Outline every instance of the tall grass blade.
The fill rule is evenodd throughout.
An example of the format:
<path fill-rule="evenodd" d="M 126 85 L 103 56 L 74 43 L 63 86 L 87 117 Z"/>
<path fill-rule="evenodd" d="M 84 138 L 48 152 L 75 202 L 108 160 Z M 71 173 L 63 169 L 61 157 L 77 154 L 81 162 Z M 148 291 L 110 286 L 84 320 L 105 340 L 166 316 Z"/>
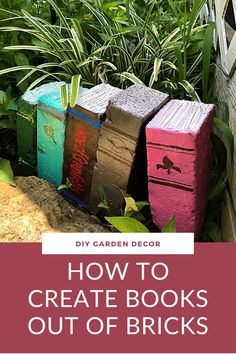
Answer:
<path fill-rule="evenodd" d="M 135 84 L 143 84 L 143 83 L 138 77 L 131 73 L 127 72 L 124 72 L 120 74 L 116 74 L 123 78 L 128 80 L 134 83 Z"/>
<path fill-rule="evenodd" d="M 179 85 L 181 85 L 192 99 L 194 101 L 199 101 L 199 102 L 201 101 L 196 91 L 192 85 L 187 81 L 185 80 L 181 80 L 183 81 L 179 82 Z"/>
<path fill-rule="evenodd" d="M 227 185 L 228 181 L 228 176 L 227 174 L 224 176 L 225 175 L 221 175 L 217 176 L 214 182 L 214 183 L 211 184 L 208 195 L 208 201 L 213 199 L 220 195 L 225 189 Z"/>
<path fill-rule="evenodd" d="M 212 51 L 213 43 L 213 36 L 215 28 L 215 23 L 211 22 L 207 28 L 206 30 L 204 39 L 203 44 L 202 56 L 203 72 L 202 78 L 203 96 L 203 102 L 208 102 L 209 82 L 210 68 Z"/>
<path fill-rule="evenodd" d="M 126 0 L 126 12 L 129 23 L 130 23 L 130 0 Z"/>
<path fill-rule="evenodd" d="M 66 110 L 68 106 L 69 100 L 68 84 L 64 84 L 66 85 L 62 85 L 60 88 L 61 103 L 62 107 Z"/>
<path fill-rule="evenodd" d="M 73 107 L 76 105 L 77 98 L 78 98 L 80 82 L 81 82 L 81 76 L 80 74 L 78 75 L 74 75 L 71 80 L 71 91 L 70 102 L 70 106 Z"/>
<path fill-rule="evenodd" d="M 84 34 L 79 21 L 78 19 L 73 19 L 75 18 L 71 19 L 72 25 L 77 34 L 78 38 L 79 37 L 81 45 L 82 51 L 87 54 L 88 52 L 85 39 Z"/>
<path fill-rule="evenodd" d="M 203 6 L 206 2 L 206 0 L 194 0 L 192 8 L 190 12 L 190 17 L 188 26 L 188 30 L 187 34 L 186 43 L 188 43 L 190 38 L 191 32 L 198 18 L 198 16 Z"/>
<path fill-rule="evenodd" d="M 214 118 L 214 125 L 223 135 L 227 142 L 227 146 L 228 145 L 231 157 L 231 161 L 233 159 L 234 153 L 234 137 L 232 132 L 229 126 L 222 120 L 218 118 Z"/>
<path fill-rule="evenodd" d="M 61 23 L 67 30 L 68 32 L 70 29 L 70 28 L 67 21 L 65 17 L 60 9 L 53 0 L 47 0 L 47 1 L 55 10 L 59 18 Z"/>
<path fill-rule="evenodd" d="M 173 2 L 175 1 L 169 0 L 168 1 L 168 2 L 170 6 L 177 21 L 180 31 L 182 32 L 182 16 L 179 12 L 175 3 Z"/>
<path fill-rule="evenodd" d="M 154 67 L 153 71 L 154 75 L 154 81 L 157 82 L 158 80 L 158 76 L 160 72 L 161 67 L 163 60 L 162 58 L 155 58 L 154 63 Z"/>

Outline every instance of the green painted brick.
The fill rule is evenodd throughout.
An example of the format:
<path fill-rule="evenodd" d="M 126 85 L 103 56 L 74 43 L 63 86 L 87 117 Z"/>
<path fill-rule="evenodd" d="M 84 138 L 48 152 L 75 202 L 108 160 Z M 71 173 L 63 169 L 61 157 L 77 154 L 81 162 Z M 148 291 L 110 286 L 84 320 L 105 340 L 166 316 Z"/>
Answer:
<path fill-rule="evenodd" d="M 16 124 L 17 128 L 17 140 L 19 161 L 21 166 L 20 167 L 22 174 L 35 174 L 37 165 L 37 134 L 36 130 L 37 126 L 37 106 L 38 100 L 41 96 L 53 91 L 59 88 L 65 82 L 51 82 L 53 83 L 45 84 L 30 91 L 25 94 L 20 98 Z"/>
<path fill-rule="evenodd" d="M 40 97 L 38 101 L 37 120 L 37 145 L 38 149 L 37 153 L 38 175 L 39 177 L 48 181 L 57 187 L 59 187 L 62 183 L 63 166 L 64 156 L 64 148 L 66 124 L 67 110 L 62 107 L 61 103 L 60 90 L 58 89 Z M 81 87 L 78 89 L 80 94 L 89 90 Z"/>

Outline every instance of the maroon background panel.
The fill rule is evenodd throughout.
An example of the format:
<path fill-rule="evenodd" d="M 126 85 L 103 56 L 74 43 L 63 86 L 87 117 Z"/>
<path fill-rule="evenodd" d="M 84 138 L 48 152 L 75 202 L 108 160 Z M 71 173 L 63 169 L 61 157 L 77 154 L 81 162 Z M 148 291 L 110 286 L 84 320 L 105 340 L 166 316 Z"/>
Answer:
<path fill-rule="evenodd" d="M 0 244 L 0 352 L 34 353 L 38 352 L 77 353 L 107 352 L 144 353 L 175 353 L 218 352 L 231 353 L 236 352 L 236 282 L 235 278 L 236 268 L 236 244 L 199 243 L 195 245 L 195 256 L 46 256 L 41 254 L 41 244 Z M 81 288 L 88 295 L 90 289 L 118 289 L 118 308 L 105 308 L 103 296 L 99 307 L 95 309 L 92 294 L 87 296 L 90 305 L 89 309 L 82 305 L 75 308 L 32 308 L 28 302 L 28 294 L 34 289 L 53 289 L 58 291 L 62 289 L 72 290 L 75 295 Z M 208 334 L 202 335 L 187 333 L 183 335 L 154 334 L 149 334 L 126 335 L 126 318 L 129 316 L 141 318 L 148 317 L 165 319 L 172 316 L 190 318 L 207 317 Z M 137 308 L 126 309 L 125 302 L 125 293 L 126 289 L 136 289 L 141 293 L 148 289 L 154 290 L 160 294 L 164 291 L 170 289 L 179 293 L 183 288 L 185 291 L 207 289 L 208 305 L 204 308 L 187 306 L 183 309 L 179 304 L 172 308 L 166 308 L 159 304 L 154 308 L 147 308 L 141 305 Z M 106 262 L 113 266 L 116 261 L 121 265 L 130 262 L 125 281 L 120 281 L 117 276 L 113 281 L 109 280 L 104 271 L 104 277 L 98 281 L 85 279 L 81 281 L 75 275 L 70 282 L 67 278 L 68 262 L 72 262 L 74 269 L 83 261 L 84 267 L 92 262 L 99 262 L 102 266 Z M 51 316 L 55 328 L 59 317 L 80 317 L 73 335 L 68 334 L 68 323 L 64 323 L 63 333 L 54 336 L 47 331 L 40 335 L 32 335 L 28 329 L 28 321 L 33 317 L 41 317 L 46 321 Z M 152 265 L 158 262 L 163 262 L 167 264 L 169 269 L 168 279 L 161 281 L 154 280 L 148 271 L 146 281 L 141 281 L 135 262 L 148 262 Z M 91 317 L 100 317 L 105 323 L 106 317 L 119 317 L 118 327 L 113 329 L 110 335 L 103 333 L 96 335 L 89 334 L 86 330 L 86 321 Z M 172 329 L 178 324 L 173 322 Z"/>

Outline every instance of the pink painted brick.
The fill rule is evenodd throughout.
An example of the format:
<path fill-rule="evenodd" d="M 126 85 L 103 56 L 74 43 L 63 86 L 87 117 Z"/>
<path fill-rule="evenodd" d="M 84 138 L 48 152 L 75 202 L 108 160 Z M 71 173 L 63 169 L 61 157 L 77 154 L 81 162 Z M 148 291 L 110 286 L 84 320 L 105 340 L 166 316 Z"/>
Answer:
<path fill-rule="evenodd" d="M 199 237 L 204 219 L 205 210 L 211 163 L 211 141 L 210 137 L 212 130 L 214 111 L 214 106 L 196 102 L 172 100 L 163 107 L 146 127 L 148 170 L 148 179 L 149 199 L 154 222 L 161 228 L 166 224 L 171 216 L 175 215 L 176 220 L 177 232 L 194 232 L 196 239 Z"/>

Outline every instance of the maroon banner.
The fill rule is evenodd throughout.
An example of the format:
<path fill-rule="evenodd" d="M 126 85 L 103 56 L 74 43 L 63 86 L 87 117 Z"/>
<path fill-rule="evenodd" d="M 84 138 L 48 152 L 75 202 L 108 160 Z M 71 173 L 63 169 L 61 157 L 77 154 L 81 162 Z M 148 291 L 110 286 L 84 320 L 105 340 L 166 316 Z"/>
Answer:
<path fill-rule="evenodd" d="M 0 303 L 0 353 L 41 353 L 45 352 L 60 353 L 169 353 L 173 352 L 190 353 L 236 353 L 235 331 L 236 327 L 236 283 L 235 279 L 236 261 L 236 244 L 199 243 L 195 245 L 195 256 L 47 256 L 41 254 L 41 244 L 0 244 L 0 278 L 1 282 Z"/>

